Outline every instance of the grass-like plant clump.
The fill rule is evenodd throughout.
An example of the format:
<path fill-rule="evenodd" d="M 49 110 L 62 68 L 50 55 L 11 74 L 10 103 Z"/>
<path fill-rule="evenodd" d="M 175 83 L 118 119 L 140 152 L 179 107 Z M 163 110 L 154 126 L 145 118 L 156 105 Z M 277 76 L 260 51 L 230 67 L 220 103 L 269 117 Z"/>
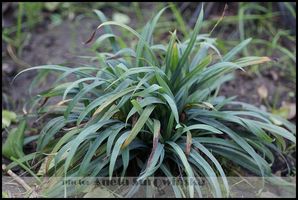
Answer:
<path fill-rule="evenodd" d="M 115 177 L 136 176 L 140 181 L 153 176 L 180 177 L 208 177 L 211 194 L 215 197 L 224 197 L 229 195 L 229 184 L 226 177 L 231 175 L 231 169 L 240 167 L 257 176 L 272 176 L 271 169 L 275 152 L 282 153 L 288 143 L 295 143 L 295 126 L 282 118 L 245 103 L 236 101 L 234 97 L 217 96 L 221 85 L 232 78 L 232 72 L 254 65 L 259 65 L 272 60 L 268 57 L 257 57 L 253 56 L 236 59 L 237 55 L 252 39 L 245 40 L 222 56 L 216 46 L 216 39 L 200 32 L 203 21 L 203 8 L 201 11 L 194 28 L 189 38 L 178 38 L 176 31 L 170 32 L 170 38 L 166 45 L 154 43 L 153 32 L 160 16 L 166 8 L 164 8 L 148 22 L 140 34 L 126 25 L 111 21 L 105 21 L 105 17 L 100 11 L 96 11 L 103 22 L 97 29 L 104 28 L 106 32 L 98 40 L 109 40 L 112 48 L 112 52 L 98 52 L 99 57 L 104 58 L 104 66 L 76 66 L 70 67 L 54 65 L 39 66 L 24 70 L 49 70 L 59 72 L 59 77 L 50 89 L 39 94 L 33 101 L 37 116 L 48 120 L 38 135 L 36 152 L 22 157 L 9 167 L 22 163 L 24 167 L 28 161 L 34 159 L 39 167 L 39 174 L 35 175 L 39 181 L 40 176 L 61 177 Z M 124 42 L 118 43 L 121 39 L 112 32 L 111 26 L 120 27 L 130 32 L 139 40 L 135 48 L 126 47 Z M 186 188 L 172 186 L 177 197 L 193 197 L 201 193 L 198 185 L 190 185 Z M 43 195 L 54 196 L 64 195 L 63 187 L 53 180 L 51 187 L 43 188 Z M 40 100 L 55 98 L 61 98 L 58 103 L 37 105 Z M 67 78 L 74 75 L 75 81 L 66 82 Z"/>

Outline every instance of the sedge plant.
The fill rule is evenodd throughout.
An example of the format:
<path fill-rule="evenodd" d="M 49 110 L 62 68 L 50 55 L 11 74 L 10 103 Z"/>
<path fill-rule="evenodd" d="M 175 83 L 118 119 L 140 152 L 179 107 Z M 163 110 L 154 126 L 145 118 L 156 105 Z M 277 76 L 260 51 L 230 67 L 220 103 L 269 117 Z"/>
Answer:
<path fill-rule="evenodd" d="M 229 197 L 230 186 L 227 178 L 230 174 L 231 168 L 242 168 L 254 175 L 262 177 L 273 176 L 270 168 L 275 158 L 275 152 L 282 153 L 289 143 L 295 144 L 295 125 L 276 115 L 263 111 L 252 105 L 242 102 L 236 101 L 235 97 L 218 96 L 221 85 L 232 78 L 232 72 L 254 65 L 262 65 L 272 60 L 268 57 L 259 57 L 251 56 L 238 59 L 237 55 L 252 39 L 247 39 L 236 46 L 225 55 L 221 55 L 216 46 L 216 39 L 200 32 L 203 22 L 203 7 L 189 38 L 177 38 L 176 31 L 169 32 L 169 41 L 166 45 L 154 43 L 153 33 L 159 18 L 166 8 L 164 8 L 148 22 L 140 34 L 126 25 L 107 20 L 99 10 L 95 12 L 104 22 L 97 27 L 106 31 L 98 40 L 109 40 L 111 51 L 97 53 L 104 61 L 101 66 L 73 66 L 47 65 L 32 67 L 21 72 L 32 70 L 46 70 L 57 71 L 59 77 L 50 89 L 37 95 L 32 105 L 36 106 L 36 115 L 42 117 L 47 121 L 38 135 L 36 152 L 23 157 L 9 166 L 10 168 L 20 163 L 28 164 L 29 159 L 38 161 L 39 177 L 78 177 L 117 177 L 134 176 L 141 181 L 153 176 L 184 177 L 188 180 L 193 177 L 207 177 L 211 197 Z M 121 38 L 112 32 L 111 26 L 123 28 L 139 40 L 135 47 L 121 47 L 117 43 Z M 186 197 L 203 196 L 198 185 L 191 185 L 185 187 L 172 185 L 176 197 Z M 54 196 L 65 195 L 64 186 L 54 180 L 42 190 L 44 196 Z M 35 102 L 52 98 L 60 99 L 58 103 L 53 103 L 39 105 Z M 76 77 L 73 81 L 66 81 L 69 76 Z M 131 191 L 121 196 L 130 196 Z"/>

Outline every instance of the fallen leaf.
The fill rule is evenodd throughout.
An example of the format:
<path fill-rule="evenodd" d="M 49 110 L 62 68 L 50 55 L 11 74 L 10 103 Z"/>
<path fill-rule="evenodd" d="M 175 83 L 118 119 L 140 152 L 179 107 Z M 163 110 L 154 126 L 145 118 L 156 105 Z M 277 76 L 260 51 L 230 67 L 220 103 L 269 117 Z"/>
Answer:
<path fill-rule="evenodd" d="M 4 72 L 6 74 L 11 76 L 12 75 L 16 72 L 17 68 L 15 65 L 8 65 L 7 63 L 3 63 L 2 66 L 2 72 Z"/>
<path fill-rule="evenodd" d="M 112 19 L 113 17 L 113 21 L 115 21 L 119 23 L 125 24 L 129 24 L 130 23 L 130 19 L 129 16 L 121 13 L 114 13 Z"/>
<path fill-rule="evenodd" d="M 283 101 L 282 103 L 282 107 L 281 108 L 289 109 L 288 110 L 288 114 L 286 118 L 289 119 L 293 119 L 296 115 L 296 104 L 294 103 L 287 102 Z"/>
<path fill-rule="evenodd" d="M 273 80 L 276 81 L 277 81 L 279 77 L 277 73 L 274 71 L 270 71 L 270 75 L 271 75 Z"/>
<path fill-rule="evenodd" d="M 260 85 L 262 86 L 258 87 L 257 91 L 259 96 L 260 96 L 261 99 L 266 99 L 268 96 L 268 91 L 265 85 Z"/>

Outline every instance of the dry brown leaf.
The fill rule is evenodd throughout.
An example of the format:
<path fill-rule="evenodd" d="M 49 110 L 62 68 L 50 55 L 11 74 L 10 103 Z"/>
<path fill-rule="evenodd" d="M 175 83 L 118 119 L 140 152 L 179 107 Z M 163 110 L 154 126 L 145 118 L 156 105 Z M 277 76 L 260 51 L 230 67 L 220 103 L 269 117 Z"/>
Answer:
<path fill-rule="evenodd" d="M 273 80 L 276 81 L 280 78 L 279 77 L 278 74 L 274 71 L 270 71 L 270 75 L 271 75 Z"/>
<path fill-rule="evenodd" d="M 287 102 L 283 101 L 282 104 L 282 108 L 284 108 L 288 109 L 288 112 L 287 119 L 293 119 L 296 115 L 296 104 L 294 103 Z"/>
<path fill-rule="evenodd" d="M 268 91 L 265 85 L 260 85 L 262 86 L 258 87 L 257 91 L 259 96 L 260 96 L 261 99 L 266 99 L 268 96 Z"/>

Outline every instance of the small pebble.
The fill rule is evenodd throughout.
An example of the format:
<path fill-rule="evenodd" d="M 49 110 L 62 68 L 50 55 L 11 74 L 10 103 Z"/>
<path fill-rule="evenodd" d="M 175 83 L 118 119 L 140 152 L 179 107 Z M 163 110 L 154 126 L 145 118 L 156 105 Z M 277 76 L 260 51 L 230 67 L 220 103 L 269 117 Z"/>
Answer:
<path fill-rule="evenodd" d="M 2 72 L 3 72 L 8 75 L 11 76 L 15 74 L 16 72 L 16 66 L 14 65 L 10 65 L 6 63 L 3 63 L 2 66 Z"/>

